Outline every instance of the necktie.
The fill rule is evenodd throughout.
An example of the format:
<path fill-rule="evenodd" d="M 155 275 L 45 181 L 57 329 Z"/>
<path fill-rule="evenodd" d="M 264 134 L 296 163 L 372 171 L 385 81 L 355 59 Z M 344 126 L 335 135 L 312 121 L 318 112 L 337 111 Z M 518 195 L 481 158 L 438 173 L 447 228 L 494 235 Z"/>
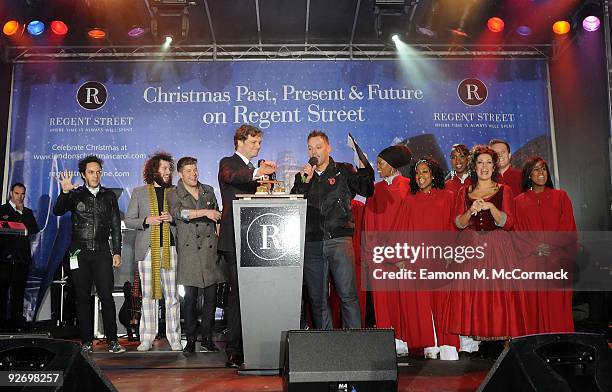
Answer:
<path fill-rule="evenodd" d="M 255 168 L 253 164 L 250 162 L 249 162 L 247 166 L 248 166 L 249 169 L 253 169 Z"/>

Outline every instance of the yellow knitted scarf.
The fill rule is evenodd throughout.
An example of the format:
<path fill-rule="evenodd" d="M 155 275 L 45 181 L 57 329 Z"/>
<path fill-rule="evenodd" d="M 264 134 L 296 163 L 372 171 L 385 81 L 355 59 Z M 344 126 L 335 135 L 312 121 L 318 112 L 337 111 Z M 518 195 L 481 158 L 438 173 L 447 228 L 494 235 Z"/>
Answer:
<path fill-rule="evenodd" d="M 151 266 L 152 276 L 152 285 L 153 299 L 162 299 L 161 278 L 161 268 L 170 269 L 170 226 L 169 222 L 164 222 L 160 225 L 152 225 L 150 228 Z M 155 188 L 152 184 L 147 185 L 151 215 L 156 217 L 160 214 Z M 163 208 L 163 212 L 169 212 L 167 197 L 167 193 L 170 189 L 165 187 L 164 191 Z M 161 254 L 160 245 L 160 236 L 163 229 L 163 255 Z"/>

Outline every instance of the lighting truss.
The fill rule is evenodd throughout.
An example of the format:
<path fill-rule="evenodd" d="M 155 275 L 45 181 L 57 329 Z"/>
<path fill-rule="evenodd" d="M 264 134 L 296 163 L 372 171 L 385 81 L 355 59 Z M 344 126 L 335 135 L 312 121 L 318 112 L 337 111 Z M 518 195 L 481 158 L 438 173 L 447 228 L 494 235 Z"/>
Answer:
<path fill-rule="evenodd" d="M 160 50 L 160 46 L 149 45 L 145 46 L 104 46 L 26 47 L 9 47 L 9 60 L 16 63 L 54 61 L 144 61 L 157 60 L 190 61 L 230 61 L 253 60 L 348 60 L 359 59 L 364 60 L 397 59 L 397 52 L 394 45 L 378 44 L 265 44 L 243 45 L 177 45 L 164 52 Z M 409 46 L 416 51 L 414 56 L 432 58 L 501 57 L 514 58 L 550 58 L 553 54 L 553 45 L 473 45 L 420 44 Z"/>

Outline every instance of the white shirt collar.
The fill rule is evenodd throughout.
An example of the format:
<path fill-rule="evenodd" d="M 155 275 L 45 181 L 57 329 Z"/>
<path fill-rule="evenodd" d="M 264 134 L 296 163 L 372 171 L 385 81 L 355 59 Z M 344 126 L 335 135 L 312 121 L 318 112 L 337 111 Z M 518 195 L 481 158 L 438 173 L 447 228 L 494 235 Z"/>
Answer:
<path fill-rule="evenodd" d="M 237 151 L 235 151 L 235 155 L 236 153 L 244 162 L 244 163 L 248 165 L 250 162 L 251 161 L 242 154 Z"/>
<path fill-rule="evenodd" d="M 19 213 L 19 214 L 23 214 L 23 211 L 21 211 L 16 208 L 16 204 L 11 200 L 9 200 L 9 203 L 15 211 Z"/>
<path fill-rule="evenodd" d="M 94 196 L 98 196 L 97 195 L 100 189 L 100 188 L 99 184 L 96 188 L 92 188 L 86 185 L 86 187 Z"/>
<path fill-rule="evenodd" d="M 391 185 L 395 178 L 399 176 L 400 175 L 399 171 L 394 174 L 390 176 L 386 177 L 383 178 L 384 181 L 387 182 L 388 185 Z"/>
<path fill-rule="evenodd" d="M 458 178 L 462 185 L 469 176 L 469 172 L 467 171 L 466 170 L 462 176 L 458 176 L 456 172 L 453 171 L 453 176 Z"/>

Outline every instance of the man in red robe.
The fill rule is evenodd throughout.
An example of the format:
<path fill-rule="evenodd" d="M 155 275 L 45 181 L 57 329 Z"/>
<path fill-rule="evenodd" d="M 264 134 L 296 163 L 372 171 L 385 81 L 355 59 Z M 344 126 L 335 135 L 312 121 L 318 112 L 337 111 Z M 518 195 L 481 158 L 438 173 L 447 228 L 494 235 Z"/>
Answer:
<path fill-rule="evenodd" d="M 523 192 L 521 184 L 521 171 L 512 167 L 510 163 L 511 152 L 509 143 L 501 139 L 493 139 L 489 142 L 489 146 L 498 154 L 497 166 L 500 175 L 499 182 L 509 186 L 511 189 L 514 196 L 516 196 Z"/>

